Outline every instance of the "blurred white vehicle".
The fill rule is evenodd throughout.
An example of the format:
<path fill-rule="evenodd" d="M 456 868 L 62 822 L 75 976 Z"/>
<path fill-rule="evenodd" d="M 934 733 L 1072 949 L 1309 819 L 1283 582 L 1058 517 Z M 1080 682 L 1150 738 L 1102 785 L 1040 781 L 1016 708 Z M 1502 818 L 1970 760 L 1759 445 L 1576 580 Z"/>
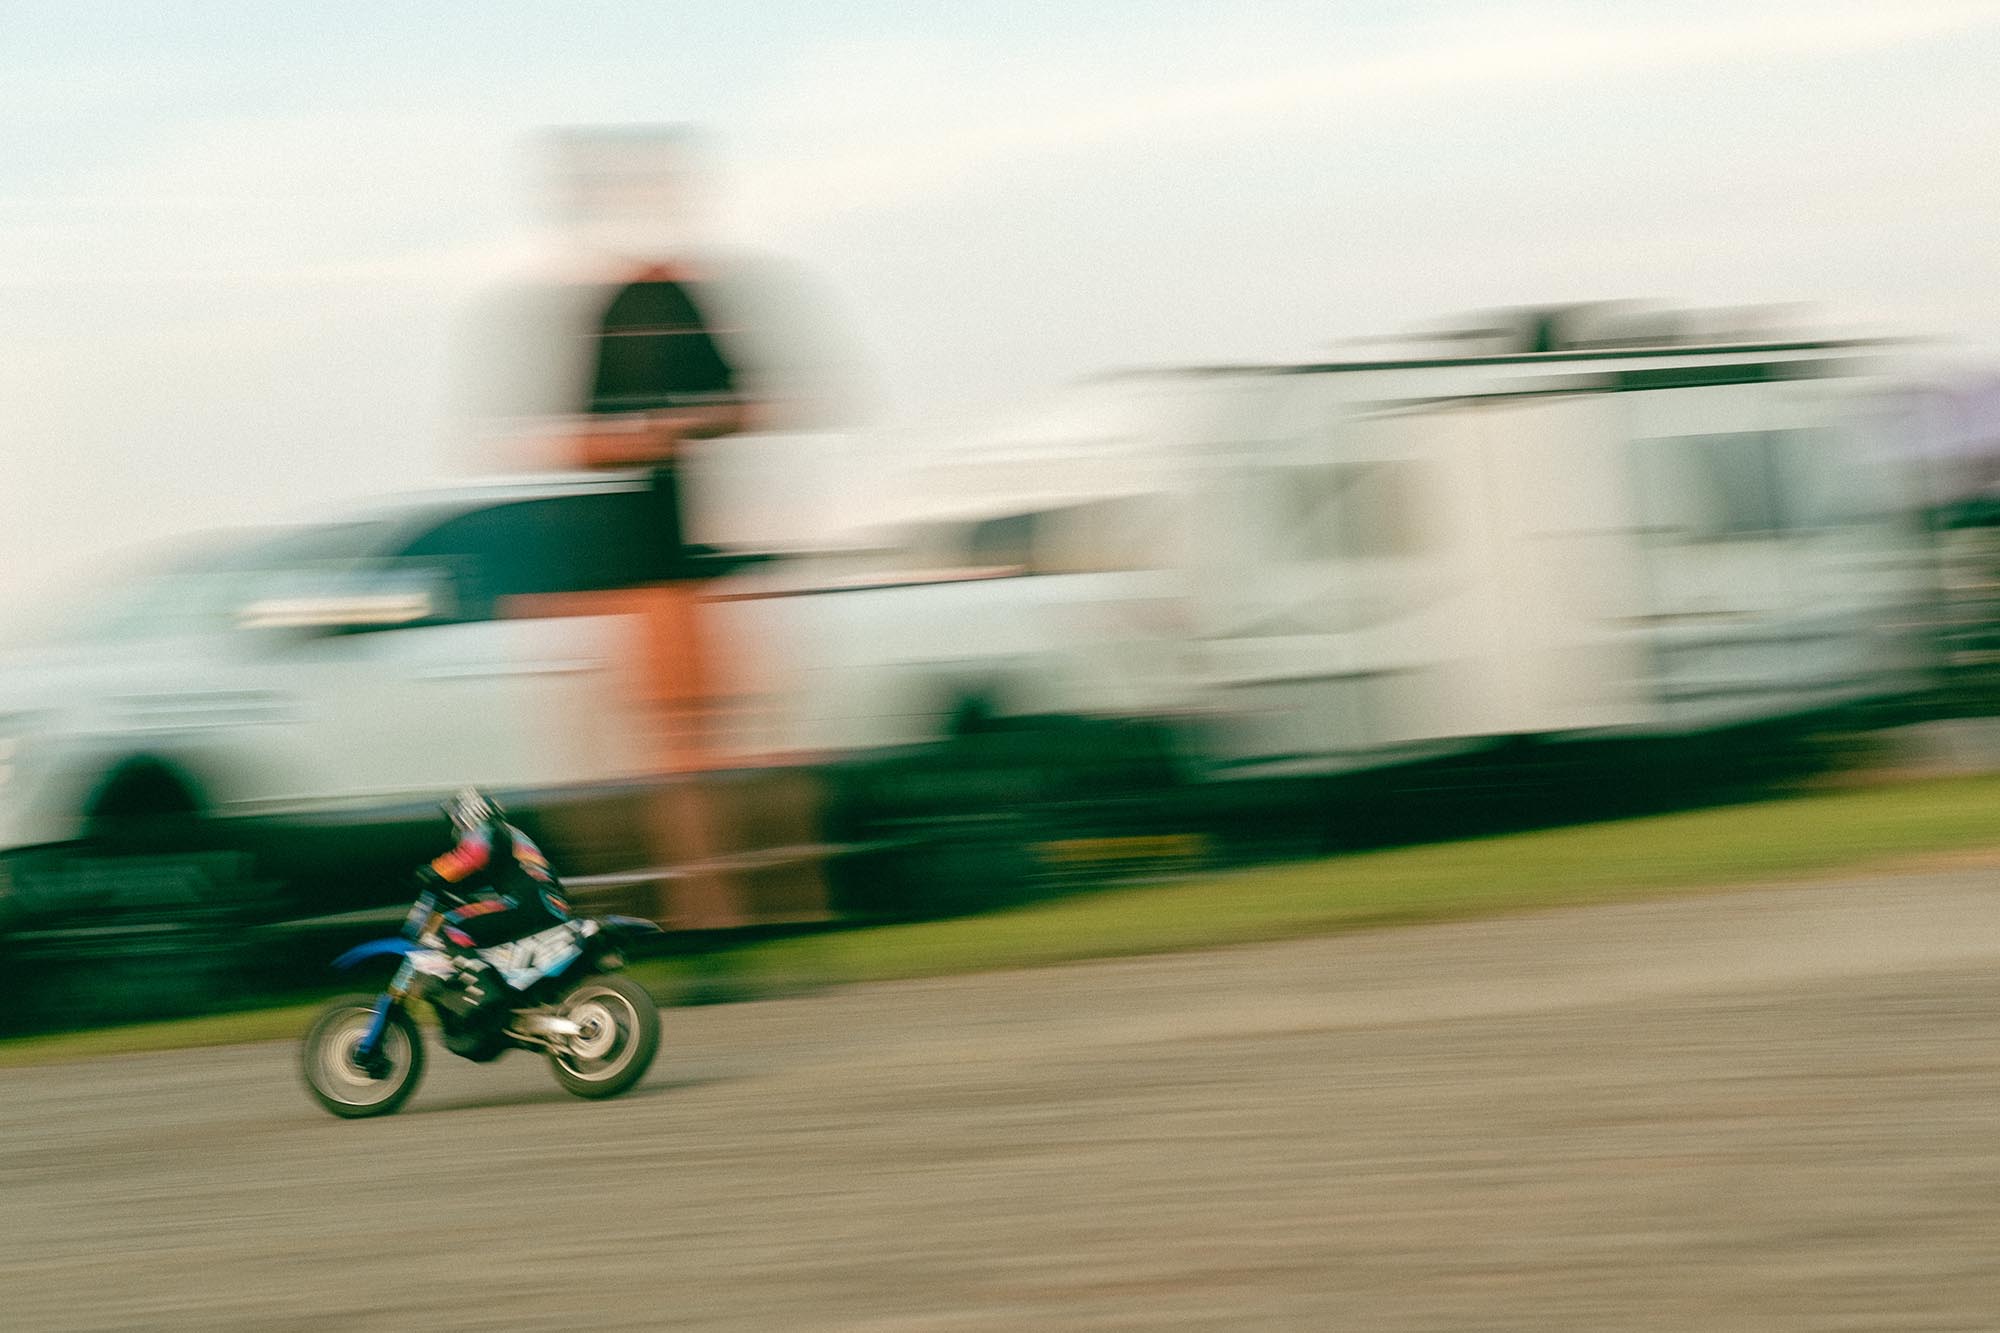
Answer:
<path fill-rule="evenodd" d="M 519 793 L 613 779 L 637 771 L 631 729 L 606 705 L 616 629 L 612 618 L 505 618 L 499 611 L 509 597 L 601 582 L 606 550 L 592 538 L 604 508 L 626 501 L 632 487 L 612 481 L 498 487 L 432 496 L 347 520 L 216 543 L 115 589 L 98 604 L 78 607 L 62 630 L 0 671 L 0 848 L 19 849 L 85 840 L 148 849 L 181 841 L 198 823 L 342 830 L 428 823 L 435 795 L 470 777 Z"/>
<path fill-rule="evenodd" d="M 1355 773 L 1506 742 L 1678 737 L 1793 724 L 1919 687 L 1928 574 L 1911 516 L 1893 381 L 1876 346 L 1797 342 L 1581 349 L 1307 366 L 1234 367 L 1113 377 L 1079 388 L 1052 415 L 957 441 L 909 479 L 891 541 L 775 562 L 714 585 L 723 632 L 767 707 L 747 711 L 739 747 L 829 777 L 842 805 L 1024 804 L 1051 792 L 1029 770 L 1096 773 L 1103 755 L 1170 749 L 1178 774 L 1202 779 Z M 354 873 L 360 847 L 382 867 L 423 854 L 435 794 L 476 783 L 532 816 L 644 789 L 619 616 L 547 617 L 519 597 L 616 586 L 621 554 L 603 539 L 638 483 L 577 477 L 418 497 L 400 507 L 214 550 L 125 587 L 0 679 L 0 850 L 107 841 L 159 847 L 193 826 L 254 833 L 260 857 L 327 907 L 393 898 L 400 886 Z M 1009 776 L 983 788 L 966 774 L 998 752 Z M 965 739 L 998 731 L 1048 740 L 969 748 Z M 908 782 L 847 783 L 873 766 Z"/>
<path fill-rule="evenodd" d="M 1201 718 L 1197 750 L 1209 774 L 1350 772 L 1504 741 L 1681 737 L 1794 723 L 1920 689 L 1927 651 L 1922 635 L 1934 575 L 1918 520 L 1909 406 L 1891 350 L 1879 344 L 1804 341 L 1759 344 L 1619 346 L 1313 365 L 1224 367 L 1114 376 L 1081 386 L 1046 414 L 963 440 L 917 486 L 939 528 L 1026 571 L 1147 570 L 1146 581 L 1099 585 L 1107 613 L 1114 585 L 1144 596 L 1142 622 L 1172 624 L 1166 644 L 1136 644 L 1125 698 L 1092 701 Z"/>

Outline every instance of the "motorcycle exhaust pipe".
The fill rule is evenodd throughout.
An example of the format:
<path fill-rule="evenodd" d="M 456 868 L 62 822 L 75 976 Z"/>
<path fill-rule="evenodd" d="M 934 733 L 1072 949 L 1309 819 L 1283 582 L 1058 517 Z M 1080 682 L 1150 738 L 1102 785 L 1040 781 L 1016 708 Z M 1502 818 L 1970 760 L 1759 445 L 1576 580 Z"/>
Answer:
<path fill-rule="evenodd" d="M 515 1035 L 537 1041 L 565 1041 L 581 1034 L 582 1028 L 576 1022 L 555 1014 L 538 1013 L 522 1015 L 514 1028 Z"/>

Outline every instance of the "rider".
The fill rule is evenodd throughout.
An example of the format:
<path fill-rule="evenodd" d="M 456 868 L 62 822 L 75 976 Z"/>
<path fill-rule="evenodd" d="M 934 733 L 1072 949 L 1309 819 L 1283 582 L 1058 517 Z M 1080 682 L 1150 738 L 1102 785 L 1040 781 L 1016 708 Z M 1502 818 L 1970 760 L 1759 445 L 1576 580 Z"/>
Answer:
<path fill-rule="evenodd" d="M 520 939 L 570 919 L 569 909 L 545 856 L 526 834 L 506 822 L 500 806 L 476 789 L 467 786 L 443 806 L 458 837 L 454 847 L 416 872 L 421 891 L 405 922 L 403 934 L 415 938 L 444 901 L 458 904 L 445 912 L 438 932 L 447 951 L 472 960 L 479 951 Z"/>

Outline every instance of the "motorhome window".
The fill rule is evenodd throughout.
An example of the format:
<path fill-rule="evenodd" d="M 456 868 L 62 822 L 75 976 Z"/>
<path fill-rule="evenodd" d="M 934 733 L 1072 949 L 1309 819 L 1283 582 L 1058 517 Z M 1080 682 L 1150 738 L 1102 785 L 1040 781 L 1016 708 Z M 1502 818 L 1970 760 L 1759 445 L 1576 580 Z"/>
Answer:
<path fill-rule="evenodd" d="M 1158 536 L 1158 514 L 1151 497 L 1125 496 L 978 519 L 927 523 L 905 529 L 895 551 L 880 553 L 874 560 L 890 578 L 901 572 L 930 575 L 1059 574 L 1123 572 L 1147 568 Z"/>
<path fill-rule="evenodd" d="M 1412 556 L 1424 552 L 1431 544 L 1422 464 L 1407 460 L 1368 461 L 1284 466 L 1269 469 L 1264 484 L 1272 524 L 1264 539 L 1277 558 L 1299 562 Z"/>
<path fill-rule="evenodd" d="M 1781 474 L 1789 477 L 1793 495 L 1788 514 L 1796 527 L 1830 528 L 1878 522 L 1897 507 L 1894 474 L 1868 455 L 1861 422 L 1850 422 L 1841 427 L 1812 427 L 1782 433 Z"/>
<path fill-rule="evenodd" d="M 1130 496 L 1093 501 L 1038 514 L 1033 535 L 1031 573 L 1043 574 L 1117 573 L 1156 567 L 1162 516 L 1150 497 Z"/>
<path fill-rule="evenodd" d="M 967 564 L 981 568 L 1014 568 L 1027 569 L 1032 567 L 1037 514 L 1023 513 L 988 519 L 974 525 L 967 540 L 966 551 Z"/>
<path fill-rule="evenodd" d="M 1387 557 L 1416 555 L 1426 549 L 1428 543 L 1422 467 L 1418 464 L 1400 459 L 1347 465 L 1350 474 L 1342 491 L 1340 538 L 1342 554 L 1351 557 Z"/>
<path fill-rule="evenodd" d="M 966 550 L 973 525 L 963 522 L 944 521 L 916 524 L 900 530 L 892 541 L 884 548 L 863 553 L 859 561 L 869 572 L 912 571 L 928 572 L 958 567 L 966 564 Z"/>
<path fill-rule="evenodd" d="M 1698 543 L 1773 536 L 1789 529 L 1792 504 L 1786 493 L 1785 434 L 1759 431 L 1681 436 L 1639 441 L 1641 504 L 1650 528 Z"/>

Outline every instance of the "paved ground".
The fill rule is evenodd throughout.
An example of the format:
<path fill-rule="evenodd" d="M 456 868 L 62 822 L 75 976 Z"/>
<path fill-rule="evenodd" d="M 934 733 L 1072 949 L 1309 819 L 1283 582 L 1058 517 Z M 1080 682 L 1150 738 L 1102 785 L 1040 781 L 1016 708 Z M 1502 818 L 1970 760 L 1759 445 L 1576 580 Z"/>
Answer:
<path fill-rule="evenodd" d="M 482 1069 L 443 1057 L 407 1111 L 383 1122 L 337 1123 L 306 1100 L 285 1045 L 0 1072 L 0 1326 L 10 1329 L 644 1328 L 942 1330 L 1049 1328 L 1987 1329 L 2000 1327 L 2000 887 L 1970 870 L 1360 935 L 1325 941 L 843 991 L 806 998 L 668 1013 L 668 1053 L 641 1091 L 609 1105 L 574 1102 L 525 1054 Z"/>

